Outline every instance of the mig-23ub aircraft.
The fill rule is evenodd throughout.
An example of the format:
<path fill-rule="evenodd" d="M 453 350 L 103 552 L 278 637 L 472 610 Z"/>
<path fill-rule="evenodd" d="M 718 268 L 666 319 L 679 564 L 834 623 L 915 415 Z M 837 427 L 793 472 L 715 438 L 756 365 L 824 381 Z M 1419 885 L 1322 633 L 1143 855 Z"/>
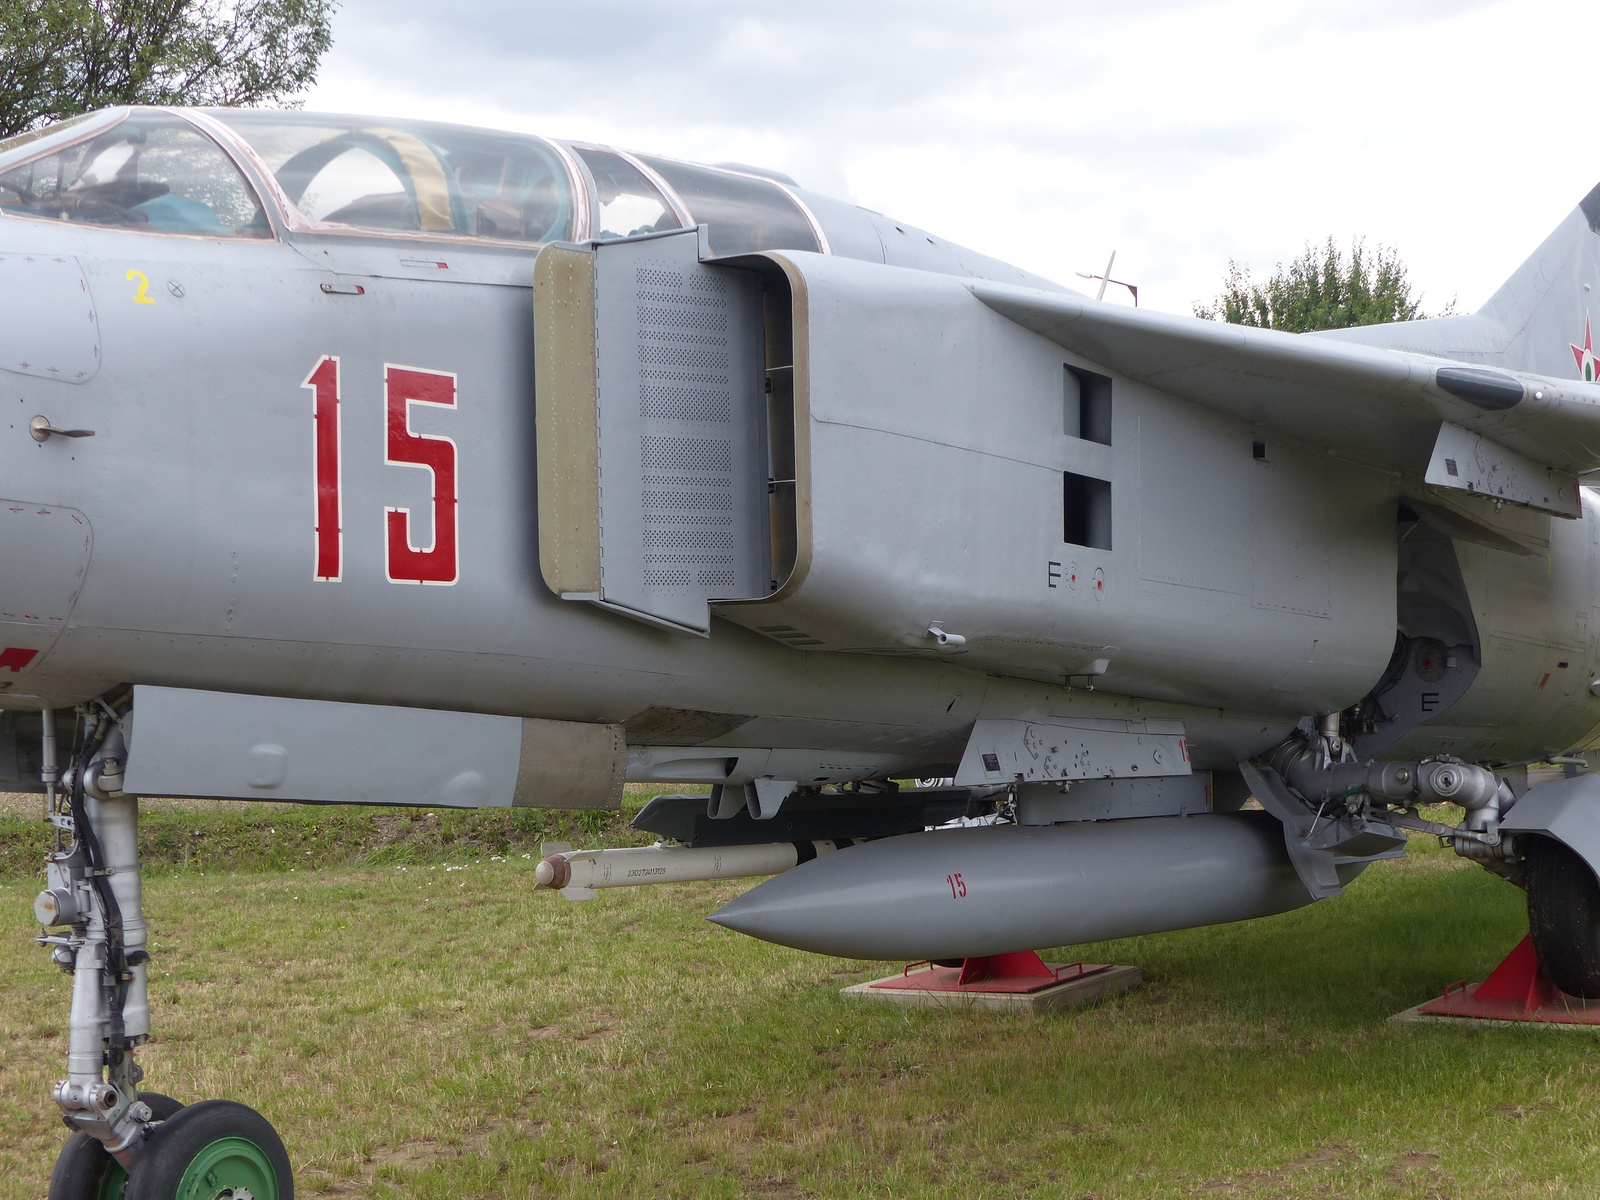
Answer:
<path fill-rule="evenodd" d="M 634 822 L 665 840 L 649 850 L 550 853 L 536 879 L 577 899 L 621 882 L 776 873 L 712 919 L 789 947 L 870 959 L 980 956 L 1263 916 L 1337 894 L 1368 862 L 1401 853 L 1406 830 L 1427 830 L 1526 891 L 1538 955 L 1567 993 L 1600 996 L 1600 778 L 1584 774 L 1528 787 L 1526 763 L 1581 755 L 1599 725 L 1600 511 L 1581 483 L 1600 467 L 1600 396 L 1589 319 L 1600 274 L 1600 189 L 1589 195 L 1478 314 L 1310 337 L 1248 329 L 1105 304 L 770 173 L 426 122 L 258 111 L 114 109 L 0 143 L 0 789 L 44 791 L 57 842 L 36 909 L 52 959 L 74 977 L 67 1073 L 53 1095 L 73 1132 L 55 1168 L 53 1198 L 290 1197 L 290 1163 L 271 1125 L 244 1105 L 141 1093 L 134 1051 L 151 1033 L 134 796 L 449 806 L 616 807 L 625 781 L 712 785 L 707 795 L 657 797 Z M 1424 821 L 1416 807 L 1446 800 L 1464 810 L 1459 826 Z"/>

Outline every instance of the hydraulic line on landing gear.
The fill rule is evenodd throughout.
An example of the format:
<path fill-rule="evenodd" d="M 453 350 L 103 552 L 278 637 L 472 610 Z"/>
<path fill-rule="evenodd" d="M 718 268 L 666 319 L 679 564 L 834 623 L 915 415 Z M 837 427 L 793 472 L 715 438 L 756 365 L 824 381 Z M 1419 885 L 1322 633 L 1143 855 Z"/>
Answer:
<path fill-rule="evenodd" d="M 120 791 L 124 744 L 118 716 L 105 706 L 79 711 L 73 751 L 65 773 L 58 766 L 54 712 L 45 710 L 42 749 L 49 821 L 56 831 L 56 845 L 47 860 L 47 888 L 35 901 L 35 915 L 47 931 L 39 939 L 59 966 L 74 977 L 67 1078 L 56 1085 L 53 1095 L 69 1127 L 91 1134 L 124 1168 L 131 1168 L 153 1115 L 136 1090 L 143 1073 L 134 1060 L 134 1048 L 148 1037 L 147 953 L 137 850 L 137 801 Z"/>
<path fill-rule="evenodd" d="M 52 1200 L 126 1196 L 131 1200 L 160 1200 L 197 1195 L 257 1199 L 292 1196 L 292 1168 L 281 1139 L 266 1119 L 244 1104 L 218 1099 L 183 1105 L 167 1096 L 137 1090 L 143 1074 L 133 1055 L 150 1034 L 147 933 L 143 912 L 137 833 L 137 798 L 123 792 L 126 716 L 99 701 L 78 710 L 73 753 L 63 771 L 57 758 L 54 713 L 44 712 L 43 767 L 49 821 L 56 833 L 55 845 L 47 860 L 47 888 L 35 901 L 35 913 L 45 930 L 39 940 L 73 980 L 67 1078 L 57 1083 L 52 1094 L 71 1133 L 59 1153 L 49 1189 Z"/>
<path fill-rule="evenodd" d="M 1500 820 L 1516 800 L 1509 785 L 1491 770 L 1444 755 L 1411 762 L 1358 762 L 1348 743 L 1339 735 L 1337 714 L 1324 719 L 1317 735 L 1297 734 L 1274 750 L 1268 758 L 1273 772 L 1314 815 L 1310 831 L 1316 834 L 1319 825 L 1328 831 L 1321 841 L 1336 852 L 1338 836 L 1330 826 L 1338 825 L 1351 834 L 1347 842 L 1373 823 L 1434 834 L 1460 854 L 1517 884 L 1524 869 L 1509 841 L 1499 833 Z M 1450 803 L 1465 810 L 1465 819 L 1457 827 L 1422 819 L 1416 808 L 1422 803 Z"/>

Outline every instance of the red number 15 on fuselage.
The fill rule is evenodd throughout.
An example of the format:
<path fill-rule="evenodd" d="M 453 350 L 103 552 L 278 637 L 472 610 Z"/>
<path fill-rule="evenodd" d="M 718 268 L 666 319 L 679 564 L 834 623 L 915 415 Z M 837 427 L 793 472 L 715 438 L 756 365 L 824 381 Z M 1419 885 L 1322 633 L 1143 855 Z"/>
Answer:
<path fill-rule="evenodd" d="M 385 508 L 385 573 L 390 582 L 447 585 L 456 583 L 459 575 L 459 531 L 457 455 L 454 441 L 446 436 L 414 434 L 409 426 L 410 406 L 416 404 L 455 408 L 457 383 L 455 374 L 393 365 L 385 365 L 385 463 L 428 470 L 432 484 L 432 545 L 419 548 L 414 543 L 411 510 L 403 507 Z M 313 392 L 315 529 L 315 579 L 335 583 L 342 579 L 343 531 L 341 381 L 338 357 L 328 356 L 320 360 L 302 386 Z"/>
<path fill-rule="evenodd" d="M 410 404 L 424 404 L 452 409 L 456 403 L 456 375 L 386 364 L 385 371 L 387 464 L 419 467 L 431 471 L 433 546 L 420 549 L 412 545 L 412 520 L 409 508 L 386 508 L 386 559 L 388 580 L 399 583 L 454 584 L 458 577 L 458 540 L 457 459 L 455 443 L 447 437 L 412 433 L 409 426 Z"/>

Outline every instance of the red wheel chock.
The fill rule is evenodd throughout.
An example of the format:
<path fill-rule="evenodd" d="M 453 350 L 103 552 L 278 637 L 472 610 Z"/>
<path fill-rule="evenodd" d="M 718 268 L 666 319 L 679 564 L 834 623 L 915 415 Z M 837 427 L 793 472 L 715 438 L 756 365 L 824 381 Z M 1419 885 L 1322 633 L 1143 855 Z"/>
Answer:
<path fill-rule="evenodd" d="M 871 983 L 872 989 L 975 993 L 1026 994 L 1110 970 L 1110 964 L 1047 964 L 1033 951 L 1025 951 L 965 959 L 960 967 L 944 967 L 925 962 L 908 964 L 901 975 Z"/>
<path fill-rule="evenodd" d="M 1563 993 L 1550 979 L 1544 970 L 1529 935 L 1522 940 L 1486 980 L 1476 985 L 1460 981 L 1448 986 L 1443 996 L 1418 1006 L 1412 1011 L 1425 1016 L 1458 1017 L 1492 1020 L 1600 1026 L 1600 1000 L 1588 1000 Z"/>

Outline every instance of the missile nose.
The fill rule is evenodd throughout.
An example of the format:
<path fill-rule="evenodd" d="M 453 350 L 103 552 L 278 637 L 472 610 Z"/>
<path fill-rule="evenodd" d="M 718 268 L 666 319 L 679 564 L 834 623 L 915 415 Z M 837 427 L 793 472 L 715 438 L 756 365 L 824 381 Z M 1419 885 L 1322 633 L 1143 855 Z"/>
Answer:
<path fill-rule="evenodd" d="M 553 856 L 540 860 L 535 868 L 536 888 L 555 888 L 564 887 L 570 878 L 571 868 L 564 858 Z"/>

